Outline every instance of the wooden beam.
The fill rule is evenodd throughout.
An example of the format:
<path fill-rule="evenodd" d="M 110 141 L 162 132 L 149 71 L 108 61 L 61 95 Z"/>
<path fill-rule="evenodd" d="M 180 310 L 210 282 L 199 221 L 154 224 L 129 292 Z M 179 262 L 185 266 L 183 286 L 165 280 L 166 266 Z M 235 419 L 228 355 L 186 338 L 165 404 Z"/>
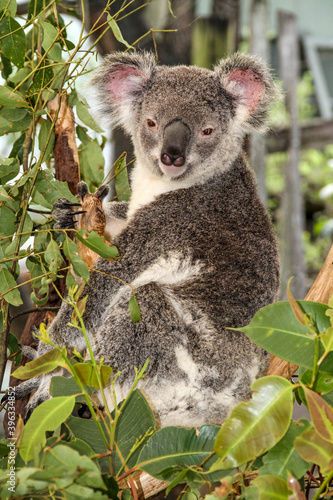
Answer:
<path fill-rule="evenodd" d="M 329 144 L 333 144 L 333 120 L 312 119 L 310 123 L 305 123 L 301 126 L 300 135 L 300 145 L 301 149 L 324 149 Z M 276 128 L 270 130 L 266 137 L 266 143 L 267 153 L 285 152 L 288 150 L 290 138 L 290 128 Z"/>

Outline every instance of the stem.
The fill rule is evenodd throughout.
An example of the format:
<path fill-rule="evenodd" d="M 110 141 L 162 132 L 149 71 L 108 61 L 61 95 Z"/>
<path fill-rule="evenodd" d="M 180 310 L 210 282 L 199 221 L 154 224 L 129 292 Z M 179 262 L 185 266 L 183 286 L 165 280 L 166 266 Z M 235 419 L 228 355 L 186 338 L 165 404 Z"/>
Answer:
<path fill-rule="evenodd" d="M 317 379 L 319 368 L 318 359 L 319 361 L 319 353 L 320 341 L 319 336 L 316 336 L 314 340 L 315 340 L 315 348 L 314 363 L 312 379 L 311 384 L 311 389 L 315 391 L 317 380 Z"/>
<path fill-rule="evenodd" d="M 329 484 L 331 480 L 333 477 L 333 471 L 331 471 L 320 486 L 317 491 L 314 497 L 313 496 L 313 500 L 319 500 L 322 492 L 324 491 L 326 487 L 329 487 Z M 333 495 L 333 492 L 332 493 Z"/>

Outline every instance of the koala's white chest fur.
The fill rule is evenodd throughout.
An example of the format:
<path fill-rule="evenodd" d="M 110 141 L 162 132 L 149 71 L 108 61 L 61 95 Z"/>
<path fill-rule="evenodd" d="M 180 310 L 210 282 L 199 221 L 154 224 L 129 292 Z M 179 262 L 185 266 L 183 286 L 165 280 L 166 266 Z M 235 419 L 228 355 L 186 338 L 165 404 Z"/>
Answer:
<path fill-rule="evenodd" d="M 141 207 L 150 203 L 155 200 L 155 198 L 162 194 L 184 187 L 189 187 L 187 182 L 176 182 L 164 176 L 158 177 L 152 173 L 138 161 L 137 162 L 132 174 L 131 184 L 132 192 L 128 213 L 128 219 L 131 219 L 136 211 Z"/>

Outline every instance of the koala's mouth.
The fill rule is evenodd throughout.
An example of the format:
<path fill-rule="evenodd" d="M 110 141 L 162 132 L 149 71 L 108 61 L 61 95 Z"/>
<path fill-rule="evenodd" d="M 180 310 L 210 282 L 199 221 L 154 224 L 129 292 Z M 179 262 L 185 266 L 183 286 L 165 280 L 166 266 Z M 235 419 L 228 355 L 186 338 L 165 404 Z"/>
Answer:
<path fill-rule="evenodd" d="M 182 166 L 166 165 L 161 162 L 159 162 L 159 166 L 161 173 L 170 178 L 177 178 L 183 175 L 189 166 L 186 163 Z"/>

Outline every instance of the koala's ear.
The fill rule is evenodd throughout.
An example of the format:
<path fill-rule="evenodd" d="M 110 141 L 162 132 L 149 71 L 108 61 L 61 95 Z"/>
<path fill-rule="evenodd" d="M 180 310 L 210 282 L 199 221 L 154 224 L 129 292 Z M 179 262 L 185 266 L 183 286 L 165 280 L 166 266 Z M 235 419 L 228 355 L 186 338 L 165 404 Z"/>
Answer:
<path fill-rule="evenodd" d="M 236 118 L 241 126 L 247 131 L 255 130 L 262 131 L 266 130 L 267 114 L 268 108 L 272 101 L 280 97 L 280 91 L 273 81 L 270 71 L 266 64 L 257 57 L 238 53 L 227 59 L 221 60 L 214 70 L 220 77 L 222 86 L 227 92 L 231 94 L 236 105 Z"/>
<path fill-rule="evenodd" d="M 94 103 L 94 107 L 97 113 L 102 120 L 113 125 L 122 125 L 127 131 L 131 133 L 134 126 L 133 113 L 142 100 L 145 92 L 149 84 L 155 65 L 155 56 L 149 52 L 133 53 L 128 53 L 116 52 L 105 57 L 102 64 L 94 73 L 93 77 L 89 82 L 89 86 L 93 94 Z"/>

